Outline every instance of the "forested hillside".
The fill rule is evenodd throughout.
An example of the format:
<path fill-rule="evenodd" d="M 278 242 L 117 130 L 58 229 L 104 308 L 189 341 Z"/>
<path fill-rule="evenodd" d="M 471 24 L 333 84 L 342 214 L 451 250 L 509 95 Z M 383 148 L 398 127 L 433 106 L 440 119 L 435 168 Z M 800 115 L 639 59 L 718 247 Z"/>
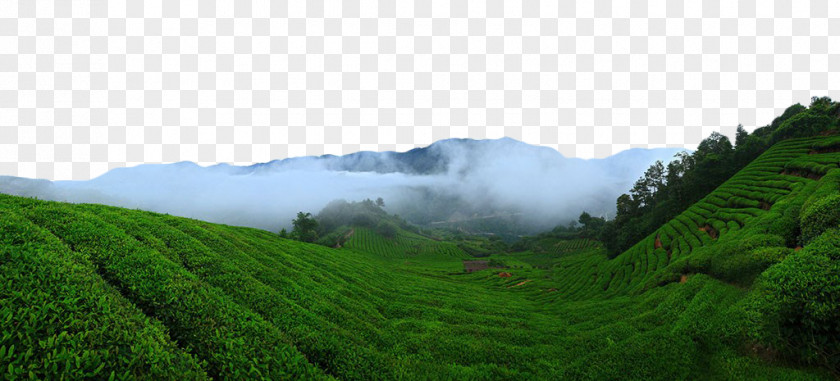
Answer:
<path fill-rule="evenodd" d="M 680 152 L 672 161 L 665 163 L 658 161 L 645 171 L 629 192 L 618 197 L 616 201 L 616 217 L 602 226 L 598 236 L 606 245 L 611 254 L 615 255 L 627 249 L 712 191 L 774 144 L 785 139 L 838 133 L 838 119 L 840 107 L 828 97 L 813 97 L 811 106 L 807 108 L 799 104 L 789 107 L 770 124 L 749 133 L 739 124 L 734 144 L 724 135 L 713 133 L 699 144 L 697 150 L 692 153 Z"/>

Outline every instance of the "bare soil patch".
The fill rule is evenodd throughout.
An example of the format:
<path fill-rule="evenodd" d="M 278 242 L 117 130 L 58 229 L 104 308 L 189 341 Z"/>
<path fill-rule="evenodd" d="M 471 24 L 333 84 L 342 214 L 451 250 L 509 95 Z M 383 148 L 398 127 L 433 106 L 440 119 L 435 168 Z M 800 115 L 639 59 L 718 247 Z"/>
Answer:
<path fill-rule="evenodd" d="M 520 282 L 514 285 L 508 287 L 508 288 L 517 287 L 521 286 L 532 281 L 533 280 L 527 279 L 525 280 Z"/>
<path fill-rule="evenodd" d="M 835 153 L 840 152 L 840 146 L 835 146 L 837 147 L 832 147 L 826 148 L 816 149 L 809 151 L 809 155 L 821 154 L 828 153 Z"/>
<path fill-rule="evenodd" d="M 822 176 L 822 175 L 810 172 L 793 170 L 784 170 L 779 174 L 793 176 L 811 179 L 814 180 L 820 180 Z"/>
<path fill-rule="evenodd" d="M 708 224 L 698 228 L 700 231 L 704 231 L 705 232 L 713 239 L 717 239 L 719 234 L 718 231 Z"/>

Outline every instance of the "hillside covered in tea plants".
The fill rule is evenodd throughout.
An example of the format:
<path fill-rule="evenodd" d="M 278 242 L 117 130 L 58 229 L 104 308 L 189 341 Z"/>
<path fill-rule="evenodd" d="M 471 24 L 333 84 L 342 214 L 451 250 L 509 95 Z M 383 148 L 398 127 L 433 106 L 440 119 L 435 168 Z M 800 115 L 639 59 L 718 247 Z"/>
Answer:
<path fill-rule="evenodd" d="M 299 242 L 264 230 L 223 225 L 143 211 L 88 204 L 71 204 L 0 195 L 0 376 L 4 379 L 533 379 L 756 379 L 813 380 L 837 378 L 840 364 L 840 138 L 830 129 L 782 138 L 722 184 L 625 251 L 613 257 L 599 241 L 561 231 L 524 240 L 511 251 L 492 251 L 447 238 L 432 237 L 397 226 L 384 230 L 362 226 L 345 226 L 337 247 Z M 488 269 L 466 273 L 463 260 L 488 260 Z"/>

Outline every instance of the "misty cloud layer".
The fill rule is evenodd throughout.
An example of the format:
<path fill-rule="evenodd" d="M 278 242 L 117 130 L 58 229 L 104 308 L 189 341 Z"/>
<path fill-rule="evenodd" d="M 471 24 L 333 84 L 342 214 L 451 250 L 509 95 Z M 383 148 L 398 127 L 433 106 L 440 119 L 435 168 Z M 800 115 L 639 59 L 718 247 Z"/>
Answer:
<path fill-rule="evenodd" d="M 97 203 L 159 212 L 234 225 L 250 226 L 275 231 L 288 226 L 298 211 L 317 212 L 329 202 L 336 199 L 354 200 L 383 197 L 389 212 L 412 217 L 412 210 L 433 210 L 433 202 L 451 202 L 425 219 L 450 219 L 454 213 L 491 214 L 497 211 L 521 212 L 542 229 L 577 218 L 583 209 L 597 215 L 614 215 L 616 197 L 629 189 L 633 182 L 656 160 L 669 161 L 679 149 L 629 150 L 607 158 L 586 160 L 566 158 L 553 149 L 533 146 L 511 139 L 485 140 L 451 139 L 405 153 L 361 153 L 339 157 L 333 156 L 298 158 L 243 167 L 221 164 L 205 168 L 189 162 L 115 169 L 97 178 L 86 181 L 48 181 L 8 177 L 0 178 L 0 192 L 61 201 Z"/>

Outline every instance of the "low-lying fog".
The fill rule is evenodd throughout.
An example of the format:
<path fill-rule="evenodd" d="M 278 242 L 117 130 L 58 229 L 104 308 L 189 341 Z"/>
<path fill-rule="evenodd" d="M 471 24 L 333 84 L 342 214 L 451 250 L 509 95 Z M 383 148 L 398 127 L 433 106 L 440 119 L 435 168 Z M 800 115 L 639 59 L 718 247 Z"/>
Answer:
<path fill-rule="evenodd" d="M 576 218 L 584 209 L 595 215 L 614 215 L 616 197 L 627 191 L 648 166 L 657 160 L 668 162 L 680 149 L 669 148 L 628 150 L 607 158 L 584 160 L 564 157 L 554 149 L 533 146 L 511 139 L 485 140 L 451 139 L 405 153 L 361 153 L 339 157 L 334 156 L 299 158 L 242 167 L 223 164 L 206 167 L 187 162 L 115 169 L 95 179 L 84 181 L 51 181 L 6 177 L 0 178 L 0 192 L 60 201 L 98 203 L 153 211 L 234 225 L 250 226 L 275 231 L 288 226 L 298 211 L 317 212 L 329 202 L 336 199 L 355 200 L 383 197 L 388 211 L 419 223 L 500 213 L 520 213 L 538 229 L 546 229 Z"/>

